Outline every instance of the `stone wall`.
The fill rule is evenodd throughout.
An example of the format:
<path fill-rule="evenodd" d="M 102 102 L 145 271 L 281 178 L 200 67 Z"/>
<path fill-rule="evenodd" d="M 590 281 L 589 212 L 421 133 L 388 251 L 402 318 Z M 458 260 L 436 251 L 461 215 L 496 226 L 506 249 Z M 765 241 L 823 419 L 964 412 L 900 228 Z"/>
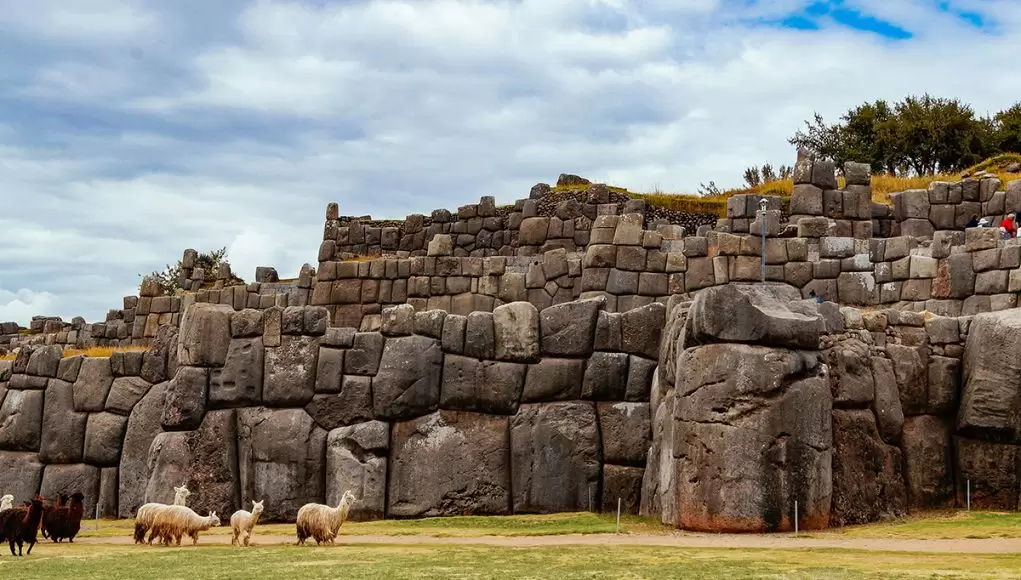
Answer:
<path fill-rule="evenodd" d="M 917 237 L 932 238 L 935 231 L 963 231 L 972 217 L 988 218 L 994 227 L 998 227 L 1006 214 L 1021 211 L 1021 180 L 1011 182 L 1005 191 L 998 191 L 1002 184 L 999 178 L 992 176 L 966 178 L 956 183 L 932 182 L 926 190 L 912 190 L 891 194 L 895 224 L 895 233 Z"/>
<path fill-rule="evenodd" d="M 357 518 L 546 512 L 596 509 L 622 498 L 626 509 L 636 513 L 649 438 L 649 391 L 666 307 L 656 303 L 621 314 L 605 311 L 602 298 L 554 305 L 541 311 L 523 301 L 464 316 L 436 310 L 418 312 L 407 304 L 385 309 L 377 332 L 330 326 L 328 309 L 316 306 L 236 310 L 228 305 L 195 303 L 185 308 L 179 334 L 171 324 L 161 326 L 154 350 L 116 354 L 111 358 L 61 357 L 60 346 L 26 347 L 0 367 L 0 488 L 14 494 L 19 502 L 35 493 L 82 489 L 92 510 L 98 497 L 104 515 L 130 517 L 143 502 L 172 500 L 173 486 L 187 483 L 194 509 L 228 514 L 253 500 L 266 500 L 266 518 L 292 522 L 299 507 L 308 501 L 336 503 L 347 488 L 361 498 L 352 515 Z"/>

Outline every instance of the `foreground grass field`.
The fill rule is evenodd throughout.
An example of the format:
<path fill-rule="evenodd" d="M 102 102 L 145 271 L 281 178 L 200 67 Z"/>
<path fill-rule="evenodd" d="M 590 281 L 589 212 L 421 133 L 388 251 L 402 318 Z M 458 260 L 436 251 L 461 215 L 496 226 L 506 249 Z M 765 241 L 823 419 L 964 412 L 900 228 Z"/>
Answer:
<path fill-rule="evenodd" d="M 1021 568 L 1021 556 L 859 552 L 844 550 L 689 550 L 628 546 L 515 548 L 444 545 L 432 546 L 347 546 L 341 544 L 325 548 L 277 546 L 248 549 L 203 546 L 174 549 L 148 547 L 89 545 L 40 545 L 31 558 L 0 557 L 0 577 L 23 580 L 40 578 L 110 579 L 230 579 L 437 578 L 466 579 L 555 578 L 559 580 L 582 578 L 632 579 L 637 578 L 796 578 L 829 579 L 862 578 L 1017 578 Z"/>

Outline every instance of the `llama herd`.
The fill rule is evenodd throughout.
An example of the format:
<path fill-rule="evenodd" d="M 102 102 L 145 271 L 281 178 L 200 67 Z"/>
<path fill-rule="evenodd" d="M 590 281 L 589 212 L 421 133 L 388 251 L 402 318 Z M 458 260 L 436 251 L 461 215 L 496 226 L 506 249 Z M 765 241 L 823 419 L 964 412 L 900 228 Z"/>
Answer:
<path fill-rule="evenodd" d="M 84 495 L 77 492 L 69 497 L 60 493 L 55 504 L 49 504 L 40 496 L 35 497 L 24 505 L 17 507 L 13 506 L 13 496 L 9 494 L 0 497 L 0 542 L 7 541 L 12 555 L 21 556 L 24 543 L 28 545 L 27 555 L 31 553 L 41 530 L 43 537 L 59 543 L 66 538 L 71 543 L 80 530 L 82 518 L 84 514 Z M 15 545 L 18 549 L 16 554 Z"/>
<path fill-rule="evenodd" d="M 69 496 L 60 493 L 55 504 L 48 504 L 44 498 L 37 496 L 22 506 L 13 507 L 13 495 L 0 496 L 0 542 L 6 540 L 9 544 L 12 555 L 22 556 L 22 545 L 27 544 L 29 556 L 37 540 L 38 531 L 53 542 L 60 542 L 66 538 L 71 543 L 81 528 L 84 496 L 77 492 Z M 133 535 L 135 543 L 151 545 L 158 538 L 160 544 L 180 546 L 183 536 L 191 537 L 193 545 L 197 544 L 199 533 L 223 524 L 214 511 L 203 517 L 184 504 L 192 493 L 183 485 L 175 488 L 174 504 L 146 503 L 137 510 Z M 306 539 L 313 538 L 317 544 L 333 543 L 347 517 L 352 504 L 357 500 L 349 489 L 344 494 L 336 507 L 314 503 L 305 504 L 298 510 L 296 522 L 297 545 L 305 545 Z M 238 510 L 229 518 L 232 529 L 232 546 L 249 546 L 253 531 L 263 511 L 263 501 L 253 502 L 252 511 Z"/>

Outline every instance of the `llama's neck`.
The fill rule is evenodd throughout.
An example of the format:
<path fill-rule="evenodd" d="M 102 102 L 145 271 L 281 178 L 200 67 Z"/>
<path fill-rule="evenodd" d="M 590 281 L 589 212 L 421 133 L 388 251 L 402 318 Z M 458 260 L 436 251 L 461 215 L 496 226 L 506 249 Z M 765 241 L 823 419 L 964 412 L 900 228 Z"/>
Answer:
<path fill-rule="evenodd" d="M 351 497 L 345 496 L 334 510 L 333 517 L 334 517 L 333 526 L 334 533 L 336 532 L 346 520 L 351 506 Z"/>
<path fill-rule="evenodd" d="M 76 519 L 80 521 L 84 514 L 84 507 L 81 501 L 76 499 L 72 499 L 69 506 L 69 514 L 71 518 Z"/>
<path fill-rule="evenodd" d="M 186 499 L 188 495 L 182 492 L 176 492 L 174 500 L 174 505 L 181 505 L 181 506 L 185 505 Z"/>
<path fill-rule="evenodd" d="M 260 517 L 263 510 L 261 509 L 255 509 L 251 514 L 251 526 L 256 525 Z"/>

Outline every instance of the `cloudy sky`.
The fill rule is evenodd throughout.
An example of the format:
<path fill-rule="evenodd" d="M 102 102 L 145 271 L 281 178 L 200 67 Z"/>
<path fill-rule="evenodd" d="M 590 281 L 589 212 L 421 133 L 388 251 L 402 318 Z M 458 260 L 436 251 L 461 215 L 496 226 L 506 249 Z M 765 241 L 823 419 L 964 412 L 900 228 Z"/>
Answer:
<path fill-rule="evenodd" d="M 504 204 L 526 195 L 530 186 L 568 171 L 635 190 L 695 191 L 701 181 L 736 187 L 746 165 L 793 163 L 794 152 L 785 140 L 816 110 L 831 119 L 862 101 L 924 92 L 967 99 L 980 114 L 1005 108 L 1021 96 L 1021 76 L 1016 75 L 1021 26 L 1017 0 L 487 0 L 173 0 L 0 0 L 0 319 L 27 323 L 33 314 L 99 319 L 137 289 L 139 275 L 177 260 L 186 246 L 203 250 L 227 246 L 234 271 L 249 279 L 257 265 L 275 265 L 284 277 L 315 260 L 327 202 L 338 201 L 344 214 L 396 217 L 470 203 L 487 194 Z"/>

